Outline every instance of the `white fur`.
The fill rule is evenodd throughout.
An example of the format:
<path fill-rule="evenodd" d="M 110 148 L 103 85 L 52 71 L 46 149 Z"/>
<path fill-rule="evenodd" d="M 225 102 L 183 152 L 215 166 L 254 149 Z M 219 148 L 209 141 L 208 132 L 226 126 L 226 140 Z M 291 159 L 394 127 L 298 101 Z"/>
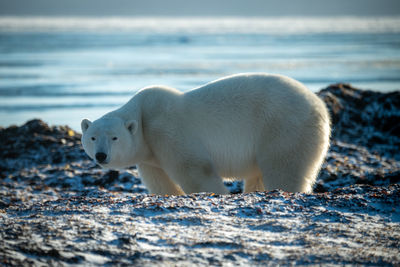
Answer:
<path fill-rule="evenodd" d="M 179 194 L 201 192 L 227 193 L 221 178 L 245 179 L 245 192 L 278 189 L 294 192 L 310 192 L 329 146 L 330 122 L 327 110 L 323 102 L 302 84 L 286 76 L 263 74 L 240 74 L 220 79 L 193 90 L 183 93 L 172 88 L 156 86 L 143 89 L 121 108 L 107 114 L 92 123 L 86 120 L 82 121 L 82 143 L 85 150 L 92 159 L 98 151 L 107 153 L 107 162 L 101 166 L 108 168 L 121 168 L 137 165 L 141 176 L 150 193 L 163 194 Z M 114 136 L 118 137 L 118 143 L 111 140 Z M 97 141 L 91 141 L 91 137 L 95 137 Z"/>

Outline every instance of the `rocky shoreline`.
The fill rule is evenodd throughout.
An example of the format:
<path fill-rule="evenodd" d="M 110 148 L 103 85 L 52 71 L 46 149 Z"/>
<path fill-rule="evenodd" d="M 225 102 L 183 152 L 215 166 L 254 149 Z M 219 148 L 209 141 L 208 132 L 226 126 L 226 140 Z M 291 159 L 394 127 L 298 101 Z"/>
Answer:
<path fill-rule="evenodd" d="M 345 84 L 336 84 L 317 93 L 327 104 L 332 116 L 333 129 L 331 147 L 312 194 L 291 194 L 281 191 L 241 194 L 242 183 L 226 182 L 232 195 L 197 194 L 181 197 L 148 195 L 134 168 L 120 172 L 100 170 L 83 152 L 80 142 L 80 134 L 65 126 L 50 126 L 39 120 L 32 120 L 19 127 L 0 128 L 0 264 L 8 265 L 57 264 L 134 264 L 150 266 L 167 265 L 225 265 L 328 264 L 394 265 L 400 262 L 400 92 L 384 93 L 359 90 Z"/>

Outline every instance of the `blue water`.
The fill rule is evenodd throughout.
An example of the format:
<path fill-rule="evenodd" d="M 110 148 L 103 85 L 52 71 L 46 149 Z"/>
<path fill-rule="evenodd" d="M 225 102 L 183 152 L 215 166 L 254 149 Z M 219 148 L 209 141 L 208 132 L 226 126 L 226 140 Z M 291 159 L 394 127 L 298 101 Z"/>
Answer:
<path fill-rule="evenodd" d="M 82 118 L 94 119 L 126 102 L 142 87 L 154 84 L 164 84 L 185 91 L 225 75 L 243 72 L 267 72 L 287 75 L 304 82 L 312 91 L 317 91 L 333 83 L 345 82 L 361 88 L 388 91 L 400 89 L 400 19 L 395 20 L 399 27 L 391 23 L 375 26 L 374 21 L 366 20 L 358 26 L 350 27 L 344 20 L 342 27 L 331 29 L 327 21 L 321 21 L 327 25 L 321 28 L 317 20 L 301 28 L 290 28 L 290 21 L 284 21 L 275 27 L 265 27 L 267 21 L 255 22 L 246 28 L 234 26 L 244 24 L 233 19 L 216 26 L 211 23 L 184 24 L 180 21 L 164 26 L 162 20 L 154 19 L 155 24 L 149 29 L 141 27 L 137 20 L 131 28 L 119 30 L 120 24 L 109 24 L 113 27 L 104 29 L 104 24 L 92 26 L 93 21 L 81 22 L 89 27 L 70 25 L 64 28 L 62 22 L 54 28 L 52 23 L 30 26 L 29 22 L 22 26 L 13 22 L 13 28 L 0 20 L 0 126 L 19 124 L 33 118 L 40 118 L 51 124 L 66 124 L 78 130 Z M 142 25 L 149 22 L 141 20 Z"/>

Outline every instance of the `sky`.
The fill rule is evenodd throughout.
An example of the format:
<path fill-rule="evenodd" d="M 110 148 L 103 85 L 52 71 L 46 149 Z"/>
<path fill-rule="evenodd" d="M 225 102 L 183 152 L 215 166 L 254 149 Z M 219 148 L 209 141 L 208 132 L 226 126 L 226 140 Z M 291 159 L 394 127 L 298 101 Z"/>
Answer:
<path fill-rule="evenodd" d="M 194 1 L 190 0 L 0 0 L 0 16 L 254 16 L 258 17 L 267 16 L 395 16 L 400 15 L 400 0 L 198 0 Z"/>

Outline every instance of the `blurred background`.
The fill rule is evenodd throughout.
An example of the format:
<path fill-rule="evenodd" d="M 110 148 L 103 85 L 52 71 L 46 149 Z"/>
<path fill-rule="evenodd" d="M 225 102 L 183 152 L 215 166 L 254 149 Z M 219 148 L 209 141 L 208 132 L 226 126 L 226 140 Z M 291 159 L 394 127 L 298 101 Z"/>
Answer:
<path fill-rule="evenodd" d="M 0 0 L 0 126 L 6 127 L 12 124 L 21 124 L 32 118 L 39 118 L 51 124 L 66 124 L 79 131 L 81 118 L 95 119 L 125 103 L 142 87 L 155 84 L 163 84 L 186 91 L 225 75 L 243 72 L 264 72 L 285 74 L 299 80 L 316 92 L 332 83 L 350 83 L 357 87 L 385 92 L 400 89 L 400 0 L 338 0 L 334 1 L 306 0 L 293 1 L 285 0 L 204 0 L 200 1 L 178 0 L 167 1 L 159 0 L 138 1 L 134 0 L 71 0 L 65 1 L 43 0 Z"/>

